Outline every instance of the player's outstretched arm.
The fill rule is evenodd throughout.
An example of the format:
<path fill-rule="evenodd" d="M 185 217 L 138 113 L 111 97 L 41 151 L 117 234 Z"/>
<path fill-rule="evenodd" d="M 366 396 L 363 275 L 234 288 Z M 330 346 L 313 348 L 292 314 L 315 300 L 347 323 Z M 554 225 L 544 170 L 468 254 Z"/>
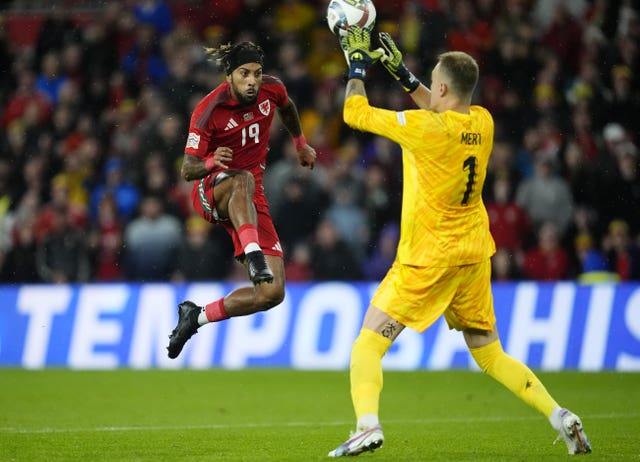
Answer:
<path fill-rule="evenodd" d="M 422 109 L 428 109 L 430 104 L 431 94 L 428 88 L 420 82 L 420 80 L 412 73 L 408 69 L 403 61 L 401 52 L 389 34 L 385 32 L 380 32 L 378 37 L 382 47 L 383 54 L 380 60 L 385 69 L 398 81 L 406 92 L 410 94 L 415 103 Z"/>
<path fill-rule="evenodd" d="M 298 112 L 294 102 L 290 98 L 288 103 L 278 109 L 279 116 L 283 124 L 292 137 L 296 148 L 300 165 L 304 167 L 307 167 L 312 170 L 315 166 L 316 152 L 314 148 L 308 145 L 302 130 L 301 124 Z"/>

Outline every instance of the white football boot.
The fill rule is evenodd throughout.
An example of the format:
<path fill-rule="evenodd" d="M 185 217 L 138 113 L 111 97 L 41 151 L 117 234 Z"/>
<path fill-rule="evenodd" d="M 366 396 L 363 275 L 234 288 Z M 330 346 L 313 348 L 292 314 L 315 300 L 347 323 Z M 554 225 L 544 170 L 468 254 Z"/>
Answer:
<path fill-rule="evenodd" d="M 355 456 L 367 451 L 372 452 L 383 446 L 384 438 L 381 426 L 378 425 L 359 432 L 352 433 L 350 439 L 328 454 L 329 457 Z"/>
<path fill-rule="evenodd" d="M 579 417 L 566 409 L 562 409 L 559 414 L 561 423 L 558 436 L 554 442 L 554 444 L 561 439 L 567 444 L 568 454 L 572 455 L 579 454 L 586 454 L 591 452 L 591 446 L 590 441 L 583 429 L 582 423 Z"/>

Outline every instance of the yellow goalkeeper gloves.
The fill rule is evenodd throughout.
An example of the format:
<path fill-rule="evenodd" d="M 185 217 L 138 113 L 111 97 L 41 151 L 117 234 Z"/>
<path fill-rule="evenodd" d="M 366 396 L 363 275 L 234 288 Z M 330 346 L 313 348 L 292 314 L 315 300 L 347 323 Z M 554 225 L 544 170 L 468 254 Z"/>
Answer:
<path fill-rule="evenodd" d="M 380 60 L 385 69 L 398 81 L 406 92 L 411 93 L 416 90 L 421 83 L 407 68 L 402 59 L 402 54 L 389 34 L 385 32 L 380 32 L 378 37 L 381 44 L 383 53 Z"/>
<path fill-rule="evenodd" d="M 347 30 L 347 34 L 340 38 L 340 43 L 349 64 L 349 79 L 356 78 L 364 80 L 367 68 L 381 58 L 383 53 L 381 49 L 370 50 L 371 40 L 369 29 L 356 26 L 352 26 Z"/>

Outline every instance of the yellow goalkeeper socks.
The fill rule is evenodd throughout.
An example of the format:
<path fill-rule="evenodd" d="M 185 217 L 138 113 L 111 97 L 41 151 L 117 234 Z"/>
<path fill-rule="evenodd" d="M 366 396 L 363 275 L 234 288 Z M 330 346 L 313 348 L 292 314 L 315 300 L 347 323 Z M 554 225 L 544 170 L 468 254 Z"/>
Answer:
<path fill-rule="evenodd" d="M 526 403 L 549 418 L 554 408 L 558 406 L 556 402 L 549 394 L 544 386 L 533 372 L 521 362 L 508 355 L 503 351 L 500 341 L 496 341 L 482 347 L 470 349 L 471 354 L 481 369 L 510 390 Z"/>
<path fill-rule="evenodd" d="M 351 395 L 355 413 L 360 425 L 362 416 L 366 416 L 364 420 L 369 419 L 374 415 L 377 419 L 379 407 L 379 398 L 383 385 L 382 358 L 391 345 L 391 340 L 368 329 L 362 328 L 353 346 L 351 356 L 350 371 Z"/>

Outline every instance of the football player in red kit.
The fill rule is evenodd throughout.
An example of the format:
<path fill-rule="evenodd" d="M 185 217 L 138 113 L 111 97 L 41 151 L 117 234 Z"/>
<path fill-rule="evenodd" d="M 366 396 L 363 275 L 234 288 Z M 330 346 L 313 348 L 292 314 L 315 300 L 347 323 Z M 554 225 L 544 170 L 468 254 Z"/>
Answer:
<path fill-rule="evenodd" d="M 190 301 L 179 304 L 177 325 L 170 336 L 168 356 L 176 359 L 186 342 L 201 325 L 270 309 L 283 301 L 285 277 L 282 248 L 270 214 L 262 183 L 267 157 L 271 124 L 276 113 L 292 137 L 302 166 L 313 169 L 316 158 L 316 151 L 306 143 L 295 104 L 288 96 L 286 88 L 278 78 L 263 74 L 263 50 L 253 42 L 243 42 L 235 45 L 224 45 L 216 49 L 206 49 L 208 55 L 216 60 L 226 73 L 226 80 L 200 101 L 192 113 L 181 173 L 185 180 L 194 182 L 191 196 L 195 210 L 208 221 L 222 225 L 232 237 L 237 259 L 245 264 L 252 286 L 238 288 L 220 299 L 201 307 Z"/>

